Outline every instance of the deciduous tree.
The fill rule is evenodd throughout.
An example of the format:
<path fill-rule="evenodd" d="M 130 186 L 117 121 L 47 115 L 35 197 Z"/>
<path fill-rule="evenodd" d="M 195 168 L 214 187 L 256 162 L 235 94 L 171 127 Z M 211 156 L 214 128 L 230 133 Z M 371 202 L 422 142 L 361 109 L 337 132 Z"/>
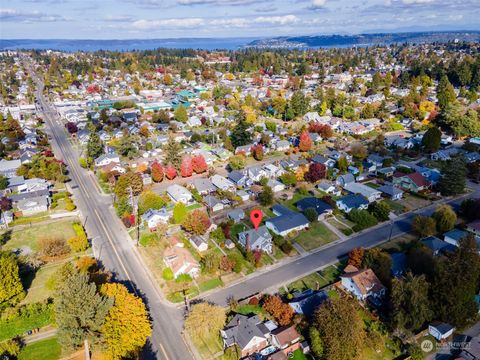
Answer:
<path fill-rule="evenodd" d="M 107 345 L 107 358 L 114 359 L 119 359 L 136 357 L 145 344 L 148 338 L 151 334 L 151 325 L 145 305 L 141 299 L 130 293 L 124 285 L 118 283 L 114 284 L 103 284 L 99 292 L 103 295 L 113 300 L 113 305 L 108 312 L 101 330 L 105 341 Z"/>
<path fill-rule="evenodd" d="M 432 216 L 432 217 L 436 222 L 436 226 L 438 231 L 442 233 L 446 232 L 454 228 L 457 218 L 456 214 L 450 205 L 439 205 L 436 209 Z"/>
<path fill-rule="evenodd" d="M 417 233 L 420 237 L 424 237 L 434 235 L 436 232 L 436 223 L 434 219 L 430 217 L 419 215 L 417 215 L 412 221 L 412 227 L 413 231 Z"/>
<path fill-rule="evenodd" d="M 0 252 L 0 310 L 8 306 L 14 305 L 20 301 L 25 295 L 19 274 L 19 268 L 16 256 L 12 253 L 8 252 Z"/>
<path fill-rule="evenodd" d="M 184 323 L 184 327 L 188 334 L 193 338 L 203 340 L 203 341 L 218 337 L 219 332 L 224 327 L 226 319 L 225 311 L 222 307 L 208 303 L 203 302 L 192 305 L 189 313 Z"/>
<path fill-rule="evenodd" d="M 327 170 L 325 165 L 320 163 L 313 163 L 309 165 L 309 169 L 308 170 L 304 175 L 305 180 L 313 183 L 319 181 L 317 180 L 324 179 L 326 176 Z"/>
<path fill-rule="evenodd" d="M 210 220 L 207 214 L 201 210 L 197 209 L 188 213 L 186 217 L 182 223 L 182 227 L 187 231 L 191 232 L 197 235 L 203 235 L 207 231 L 211 224 Z"/>
<path fill-rule="evenodd" d="M 305 152 L 311 150 L 313 144 L 309 134 L 307 131 L 302 131 L 302 132 L 299 137 L 299 147 L 300 151 Z"/>
<path fill-rule="evenodd" d="M 198 174 L 206 172 L 208 170 L 208 166 L 203 155 L 199 154 L 200 155 L 193 156 L 192 161 L 192 167 L 194 172 Z"/>
<path fill-rule="evenodd" d="M 271 314 L 279 324 L 279 325 L 284 326 L 289 325 L 292 321 L 294 313 L 293 309 L 287 304 L 283 302 L 279 296 L 275 295 L 268 295 L 264 301 L 262 306 L 264 310 Z"/>
<path fill-rule="evenodd" d="M 152 180 L 157 183 L 162 181 L 164 176 L 164 171 L 162 166 L 159 162 L 155 161 L 151 166 L 151 172 Z"/>
<path fill-rule="evenodd" d="M 180 173 L 182 177 L 188 177 L 192 176 L 193 173 L 192 164 L 191 158 L 187 156 L 184 156 L 181 163 L 180 168 Z"/>

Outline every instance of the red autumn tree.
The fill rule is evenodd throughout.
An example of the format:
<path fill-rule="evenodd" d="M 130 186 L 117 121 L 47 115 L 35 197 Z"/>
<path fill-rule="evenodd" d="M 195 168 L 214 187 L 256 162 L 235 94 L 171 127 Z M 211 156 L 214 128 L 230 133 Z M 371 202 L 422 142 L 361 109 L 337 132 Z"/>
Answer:
<path fill-rule="evenodd" d="M 183 157 L 180 168 L 180 173 L 182 177 L 188 177 L 192 176 L 193 171 L 192 168 L 192 161 L 190 157 L 186 156 L 184 157 Z"/>
<path fill-rule="evenodd" d="M 210 220 L 208 216 L 204 211 L 198 209 L 192 211 L 188 213 L 185 219 L 182 224 L 182 227 L 187 231 L 193 233 L 197 235 L 202 235 L 206 233 L 211 224 Z"/>
<path fill-rule="evenodd" d="M 319 134 L 322 138 L 329 138 L 333 136 L 333 131 L 331 127 L 329 125 L 325 124 L 311 123 L 309 126 L 309 132 L 311 133 L 315 133 Z"/>
<path fill-rule="evenodd" d="M 311 163 L 308 170 L 304 175 L 304 179 L 312 183 L 317 181 L 326 177 L 326 167 L 324 164 L 316 163 Z"/>
<path fill-rule="evenodd" d="M 70 134 L 73 134 L 78 132 L 78 128 L 76 124 L 72 122 L 67 122 L 65 125 L 65 126 L 67 130 Z"/>
<path fill-rule="evenodd" d="M 160 182 L 163 180 L 164 176 L 164 171 L 162 165 L 156 161 L 152 164 L 151 168 L 151 172 L 152 178 L 154 182 Z"/>
<path fill-rule="evenodd" d="M 261 144 L 257 144 L 257 145 L 252 147 L 251 149 L 251 153 L 252 153 L 254 158 L 258 161 L 260 161 L 263 159 L 264 155 L 263 147 Z"/>
<path fill-rule="evenodd" d="M 206 162 L 204 157 L 200 154 L 193 157 L 191 163 L 193 171 L 198 174 L 206 172 L 208 170 L 208 166 Z"/>
<path fill-rule="evenodd" d="M 348 256 L 348 265 L 351 265 L 360 268 L 363 260 L 364 252 L 364 248 L 359 247 L 361 248 L 355 248 L 351 250 Z"/>
<path fill-rule="evenodd" d="M 171 165 L 169 165 L 165 170 L 165 176 L 170 180 L 174 179 L 177 175 L 177 172 L 175 168 Z"/>
<path fill-rule="evenodd" d="M 312 147 L 312 141 L 308 132 L 307 131 L 303 131 L 300 135 L 299 143 L 299 147 L 300 151 L 304 152 L 309 151 Z"/>
<path fill-rule="evenodd" d="M 284 326 L 289 325 L 292 321 L 294 313 L 293 309 L 287 304 L 283 302 L 279 296 L 273 295 L 268 295 L 263 304 L 263 309 L 272 315 L 279 324 L 279 325 Z"/>

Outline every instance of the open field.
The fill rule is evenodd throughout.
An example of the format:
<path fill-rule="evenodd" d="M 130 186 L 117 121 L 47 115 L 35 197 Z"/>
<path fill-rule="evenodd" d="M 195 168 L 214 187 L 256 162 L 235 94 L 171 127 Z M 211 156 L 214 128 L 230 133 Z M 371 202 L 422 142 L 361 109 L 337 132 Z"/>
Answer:
<path fill-rule="evenodd" d="M 309 251 L 331 242 L 339 239 L 338 236 L 328 229 L 323 223 L 320 222 L 310 223 L 310 229 L 301 231 L 299 235 L 294 240 L 307 251 Z"/>
<path fill-rule="evenodd" d="M 18 360 L 36 360 L 40 359 L 45 360 L 58 360 L 61 356 L 61 347 L 58 342 L 56 337 L 51 338 L 26 345 L 21 351 L 18 357 Z"/>

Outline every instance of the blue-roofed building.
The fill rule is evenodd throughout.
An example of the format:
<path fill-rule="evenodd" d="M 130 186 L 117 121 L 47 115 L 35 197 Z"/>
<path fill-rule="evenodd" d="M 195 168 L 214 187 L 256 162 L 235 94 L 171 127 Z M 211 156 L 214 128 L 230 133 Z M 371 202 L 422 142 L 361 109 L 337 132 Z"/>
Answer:
<path fill-rule="evenodd" d="M 307 317 L 311 317 L 318 306 L 322 304 L 328 297 L 327 293 L 323 291 L 315 291 L 311 289 L 308 289 L 300 293 L 293 293 L 293 299 L 287 304 L 294 310 L 296 314 L 302 314 Z"/>
<path fill-rule="evenodd" d="M 384 196 L 391 199 L 392 200 L 400 200 L 402 197 L 404 192 L 400 188 L 396 187 L 391 184 L 387 184 L 380 186 L 377 190 L 381 192 L 383 196 Z"/>
<path fill-rule="evenodd" d="M 176 93 L 176 94 L 179 99 L 187 102 L 192 99 L 196 98 L 198 95 L 198 94 L 189 90 L 182 90 Z"/>
<path fill-rule="evenodd" d="M 444 236 L 444 241 L 457 247 L 459 246 L 460 241 L 469 235 L 468 231 L 457 229 L 453 229 L 443 234 L 445 235 Z M 477 246 L 480 250 L 480 238 L 479 236 L 475 236 L 475 241 L 476 239 Z"/>
<path fill-rule="evenodd" d="M 406 263 L 406 256 L 405 254 L 400 252 L 396 252 L 391 254 L 392 265 L 391 266 L 391 272 L 392 276 L 397 277 L 401 277 L 405 272 L 407 266 Z"/>
<path fill-rule="evenodd" d="M 267 228 L 277 235 L 284 236 L 288 235 L 291 231 L 299 231 L 309 227 L 309 222 L 307 218 L 303 214 L 292 212 L 292 213 L 280 216 L 273 218 L 267 220 L 265 224 Z"/>
<path fill-rule="evenodd" d="M 309 208 L 314 208 L 317 213 L 319 220 L 324 218 L 328 215 L 331 215 L 333 211 L 333 207 L 329 204 L 316 197 L 307 197 L 298 201 L 295 205 L 299 211 L 304 212 Z"/>
<path fill-rule="evenodd" d="M 368 208 L 369 203 L 368 199 L 361 195 L 357 194 L 350 194 L 343 197 L 339 198 L 336 202 L 337 207 L 341 210 L 347 213 L 354 209 L 362 209 L 364 210 Z"/>
<path fill-rule="evenodd" d="M 292 214 L 295 213 L 295 212 L 283 205 L 278 204 L 274 204 L 276 205 L 272 206 L 272 211 L 275 215 L 279 216 Z"/>
<path fill-rule="evenodd" d="M 436 256 L 448 253 L 455 251 L 456 247 L 455 246 L 440 239 L 434 236 L 430 236 L 421 240 L 422 243 L 432 251 L 433 256 Z"/>

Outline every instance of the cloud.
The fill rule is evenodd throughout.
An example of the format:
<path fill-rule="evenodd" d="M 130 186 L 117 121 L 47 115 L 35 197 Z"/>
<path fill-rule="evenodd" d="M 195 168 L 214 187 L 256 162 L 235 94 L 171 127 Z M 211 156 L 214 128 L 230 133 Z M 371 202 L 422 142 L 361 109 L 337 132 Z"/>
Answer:
<path fill-rule="evenodd" d="M 328 0 L 312 0 L 312 2 L 309 8 L 312 9 L 322 9 L 324 8 L 327 1 Z"/>
<path fill-rule="evenodd" d="M 282 16 L 259 16 L 254 18 L 236 17 L 238 18 L 218 19 L 212 20 L 208 23 L 213 26 L 217 26 L 237 28 L 241 28 L 250 27 L 255 25 L 264 26 L 268 25 L 273 27 L 283 25 L 288 25 L 296 23 L 300 20 L 296 15 L 284 15 Z"/>
<path fill-rule="evenodd" d="M 230 6 L 241 6 L 253 4 L 257 3 L 257 0 L 177 0 L 177 4 L 185 6 L 198 5 L 209 5 Z"/>
<path fill-rule="evenodd" d="M 205 21 L 201 18 L 173 18 L 169 19 L 149 20 L 142 19 L 132 22 L 132 27 L 139 30 L 151 30 L 164 28 L 173 29 L 177 29 L 196 28 L 200 26 L 204 25 Z"/>
<path fill-rule="evenodd" d="M 402 0 L 403 3 L 407 5 L 416 4 L 427 4 L 432 3 L 435 1 L 433 0 Z"/>
<path fill-rule="evenodd" d="M 132 16 L 126 15 L 108 15 L 104 17 L 103 18 L 104 21 L 113 22 L 130 22 L 134 21 L 134 18 Z"/>
<path fill-rule="evenodd" d="M 44 22 L 48 22 L 67 21 L 68 19 L 60 15 L 52 14 L 47 14 L 36 11 L 28 12 L 20 11 L 15 9 L 9 8 L 0 8 L 0 21 L 21 22 L 25 23 Z"/>

